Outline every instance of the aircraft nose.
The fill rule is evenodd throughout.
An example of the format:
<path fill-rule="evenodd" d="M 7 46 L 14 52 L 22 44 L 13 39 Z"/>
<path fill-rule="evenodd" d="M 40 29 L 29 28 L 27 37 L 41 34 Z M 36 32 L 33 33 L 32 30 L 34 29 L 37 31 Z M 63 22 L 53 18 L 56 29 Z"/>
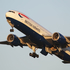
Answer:
<path fill-rule="evenodd" d="M 5 16 L 8 17 L 9 13 L 8 15 L 8 11 Z"/>

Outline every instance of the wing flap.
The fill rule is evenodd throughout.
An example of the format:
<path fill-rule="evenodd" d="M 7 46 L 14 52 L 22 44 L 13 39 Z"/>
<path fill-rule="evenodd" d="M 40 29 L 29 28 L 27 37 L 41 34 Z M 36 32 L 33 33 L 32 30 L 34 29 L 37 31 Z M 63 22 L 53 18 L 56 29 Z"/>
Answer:
<path fill-rule="evenodd" d="M 30 43 L 28 44 L 32 45 L 37 45 L 31 41 L 26 35 L 25 37 L 21 37 L 20 40 L 22 44 Z"/>

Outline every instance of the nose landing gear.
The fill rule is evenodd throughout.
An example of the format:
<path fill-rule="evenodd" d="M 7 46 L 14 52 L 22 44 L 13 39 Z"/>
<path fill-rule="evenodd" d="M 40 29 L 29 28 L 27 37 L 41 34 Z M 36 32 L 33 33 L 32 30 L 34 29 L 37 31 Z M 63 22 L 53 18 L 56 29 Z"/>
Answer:
<path fill-rule="evenodd" d="M 14 32 L 13 26 L 11 30 L 10 28 L 10 32 Z"/>

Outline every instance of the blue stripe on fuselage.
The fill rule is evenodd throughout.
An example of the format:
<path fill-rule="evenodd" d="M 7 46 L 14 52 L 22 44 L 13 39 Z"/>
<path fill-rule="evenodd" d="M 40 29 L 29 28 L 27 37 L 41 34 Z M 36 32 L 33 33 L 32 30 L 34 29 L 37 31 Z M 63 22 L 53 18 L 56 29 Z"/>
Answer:
<path fill-rule="evenodd" d="M 6 17 L 7 19 L 11 20 L 11 23 L 15 25 L 13 26 L 20 31 L 25 34 L 29 37 L 31 41 L 38 45 L 40 47 L 44 46 L 45 45 L 49 46 L 48 47 L 52 45 L 46 41 L 43 36 L 40 35 L 34 31 L 24 24 L 12 18 Z"/>

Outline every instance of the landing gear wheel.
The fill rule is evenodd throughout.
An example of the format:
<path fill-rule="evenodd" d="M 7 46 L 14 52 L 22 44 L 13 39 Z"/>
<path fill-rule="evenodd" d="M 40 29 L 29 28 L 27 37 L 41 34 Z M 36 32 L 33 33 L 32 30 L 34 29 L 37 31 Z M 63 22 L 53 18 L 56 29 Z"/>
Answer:
<path fill-rule="evenodd" d="M 29 54 L 29 55 L 34 58 L 35 58 L 35 55 L 32 53 Z"/>
<path fill-rule="evenodd" d="M 39 55 L 35 53 L 32 53 L 36 56 L 35 57 L 39 58 Z"/>
<path fill-rule="evenodd" d="M 29 53 L 30 56 L 32 56 L 32 53 Z"/>
<path fill-rule="evenodd" d="M 14 29 L 10 29 L 10 32 L 14 32 Z"/>
<path fill-rule="evenodd" d="M 35 53 L 30 53 L 29 55 L 34 58 L 36 57 L 39 58 L 39 55 Z"/>
<path fill-rule="evenodd" d="M 39 58 L 39 55 L 37 55 L 37 58 Z"/>

